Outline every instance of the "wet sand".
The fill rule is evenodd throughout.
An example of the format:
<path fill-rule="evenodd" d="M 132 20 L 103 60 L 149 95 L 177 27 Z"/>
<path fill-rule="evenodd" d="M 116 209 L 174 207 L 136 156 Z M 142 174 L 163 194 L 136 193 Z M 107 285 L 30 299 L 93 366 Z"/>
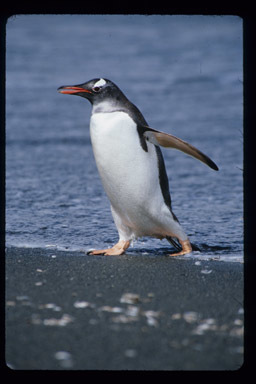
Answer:
<path fill-rule="evenodd" d="M 63 252 L 54 250 L 10 248 L 6 250 L 6 363 L 11 369 L 24 370 L 171 370 L 238 370 L 243 363 L 243 264 L 213 260 L 205 261 L 189 258 L 173 258 L 161 255 L 136 255 L 131 252 L 122 256 L 88 256 L 80 252 Z"/>

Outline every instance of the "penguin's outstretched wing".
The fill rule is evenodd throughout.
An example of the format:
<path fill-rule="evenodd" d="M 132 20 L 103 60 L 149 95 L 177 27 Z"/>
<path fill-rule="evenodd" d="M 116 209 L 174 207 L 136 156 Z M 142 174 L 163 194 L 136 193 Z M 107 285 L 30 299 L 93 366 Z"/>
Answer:
<path fill-rule="evenodd" d="M 155 145 L 156 145 L 168 148 L 173 148 L 181 151 L 201 161 L 207 165 L 214 170 L 218 171 L 217 165 L 206 155 L 190 144 L 177 137 L 173 136 L 173 135 L 158 131 L 149 127 L 143 126 L 144 130 L 143 135 L 145 139 Z"/>

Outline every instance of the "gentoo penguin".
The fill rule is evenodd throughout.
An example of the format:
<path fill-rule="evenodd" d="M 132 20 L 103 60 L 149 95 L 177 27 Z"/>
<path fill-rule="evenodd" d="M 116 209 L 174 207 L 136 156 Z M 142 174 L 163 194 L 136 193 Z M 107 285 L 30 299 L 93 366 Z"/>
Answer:
<path fill-rule="evenodd" d="M 178 149 L 192 156 L 206 164 L 215 171 L 219 169 L 210 158 L 188 143 L 172 135 L 158 131 L 149 127 L 144 117 L 137 107 L 131 103 L 118 87 L 109 79 L 97 78 L 82 84 L 73 86 L 63 86 L 58 89 L 59 93 L 77 95 L 88 99 L 92 105 L 92 112 L 90 122 L 90 133 L 93 151 L 101 180 L 106 193 L 110 201 L 113 218 L 119 234 L 119 241 L 111 248 L 92 251 L 88 254 L 120 255 L 124 253 L 133 239 L 146 236 L 162 239 L 165 238 L 178 249 L 172 256 L 182 255 L 192 252 L 192 245 L 172 210 L 168 179 L 162 154 L 159 146 Z"/>

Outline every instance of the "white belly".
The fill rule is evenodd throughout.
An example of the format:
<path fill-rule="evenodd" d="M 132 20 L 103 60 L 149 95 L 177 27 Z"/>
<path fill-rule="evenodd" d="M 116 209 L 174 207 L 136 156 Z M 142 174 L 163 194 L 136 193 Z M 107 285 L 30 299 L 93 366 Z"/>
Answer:
<path fill-rule="evenodd" d="M 148 148 L 148 152 L 144 151 L 141 146 L 139 137 L 136 126 L 130 117 L 124 112 L 114 112 L 110 113 L 96 113 L 92 115 L 90 125 L 90 131 L 93 150 L 98 170 L 105 190 L 115 212 L 121 219 L 123 224 L 131 228 L 136 236 L 142 236 L 161 235 L 161 226 L 170 226 L 169 220 L 173 221 L 170 212 L 164 202 L 159 182 L 159 175 L 157 155 L 153 144 L 147 143 Z"/>

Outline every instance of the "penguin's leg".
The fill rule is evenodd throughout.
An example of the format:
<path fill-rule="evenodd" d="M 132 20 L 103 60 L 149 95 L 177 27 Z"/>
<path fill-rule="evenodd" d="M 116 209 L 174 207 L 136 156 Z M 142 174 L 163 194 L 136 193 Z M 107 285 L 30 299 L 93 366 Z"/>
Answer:
<path fill-rule="evenodd" d="M 181 226 L 177 218 L 171 210 L 172 216 L 172 221 L 168 223 L 170 223 L 171 233 L 166 236 L 167 240 L 174 245 L 175 245 L 175 241 L 170 240 L 175 237 L 179 242 L 181 246 L 181 250 L 178 250 L 178 252 L 170 254 L 170 256 L 177 256 L 187 254 L 191 252 L 192 252 L 192 246 L 188 237 Z"/>
<path fill-rule="evenodd" d="M 132 233 L 131 229 L 124 224 L 122 219 L 121 217 L 111 205 L 111 209 L 113 218 L 119 234 L 119 240 L 117 244 L 116 244 L 111 248 L 104 249 L 100 250 L 95 250 L 88 253 L 90 255 L 101 255 L 99 254 L 108 255 L 122 255 L 130 245 L 132 237 Z"/>
<path fill-rule="evenodd" d="M 176 253 L 171 254 L 168 256 L 177 256 L 187 254 L 192 252 L 192 247 L 189 239 L 184 240 L 180 240 L 179 238 L 179 241 L 182 247 L 182 250 Z"/>

